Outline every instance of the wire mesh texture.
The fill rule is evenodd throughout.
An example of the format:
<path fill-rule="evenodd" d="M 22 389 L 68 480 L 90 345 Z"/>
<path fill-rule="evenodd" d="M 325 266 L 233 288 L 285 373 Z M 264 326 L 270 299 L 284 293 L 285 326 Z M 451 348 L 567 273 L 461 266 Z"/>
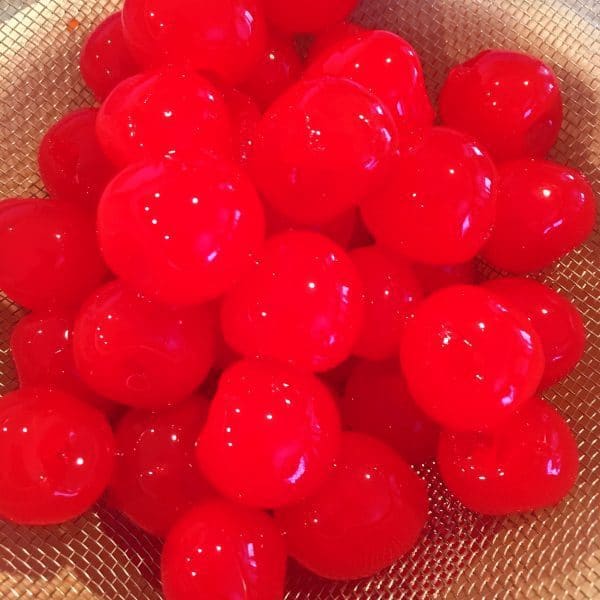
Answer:
<path fill-rule="evenodd" d="M 574 491 L 559 506 L 536 513 L 501 519 L 478 516 L 464 509 L 447 492 L 430 464 L 419 469 L 429 483 L 432 511 L 423 540 L 412 553 L 370 580 L 336 584 L 315 578 L 291 563 L 286 600 L 395 600 L 413 598 L 507 599 L 534 598 L 600 599 L 600 235 L 597 229 L 590 242 L 538 277 L 574 300 L 587 323 L 588 347 L 583 361 L 569 378 L 544 395 L 565 413 L 576 435 L 581 455 L 580 475 Z M 450 67 L 483 49 L 500 47 L 530 52 L 549 62 L 561 80 L 565 105 L 565 123 L 552 157 L 584 171 L 600 198 L 600 3 L 592 0 L 364 0 L 356 11 L 355 20 L 367 26 L 391 29 L 408 39 L 421 54 L 432 98 L 437 98 L 438 89 Z M 116 0 L 0 0 L 0 197 L 45 195 L 36 170 L 36 149 L 44 131 L 67 110 L 94 103 L 78 76 L 77 57 L 81 42 L 94 25 L 118 7 Z M 139 600 L 161 599 L 158 568 L 160 544 L 101 505 L 77 521 L 57 527 L 24 528 L 0 522 L 0 598 Z M 15 388 L 17 381 L 8 350 L 9 331 L 24 312 L 0 294 L 0 394 Z"/>

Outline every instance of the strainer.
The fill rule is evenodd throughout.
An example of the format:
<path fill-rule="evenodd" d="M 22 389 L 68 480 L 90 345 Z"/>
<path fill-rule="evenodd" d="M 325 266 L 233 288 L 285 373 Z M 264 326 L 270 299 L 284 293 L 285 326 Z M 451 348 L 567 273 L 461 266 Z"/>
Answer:
<path fill-rule="evenodd" d="M 394 600 L 414 598 L 513 599 L 525 598 L 600 599 L 600 235 L 597 230 L 587 244 L 538 277 L 573 300 L 584 315 L 588 332 L 588 347 L 584 358 L 572 376 L 545 394 L 565 414 L 576 435 L 581 455 L 580 477 L 574 491 L 559 506 L 532 514 L 501 519 L 478 516 L 463 509 L 447 492 L 430 464 L 419 469 L 429 483 L 433 509 L 423 540 L 412 553 L 370 580 L 345 583 L 325 582 L 290 564 L 287 600 Z M 364 0 L 354 18 L 365 26 L 387 28 L 407 38 L 420 52 L 433 99 L 450 67 L 487 47 L 517 49 L 535 54 L 552 66 L 562 83 L 565 106 L 565 124 L 552 157 L 584 171 L 600 195 L 600 2 L 590 0 Z M 0 0 L 0 197 L 45 194 L 36 171 L 36 149 L 43 132 L 67 110 L 93 104 L 93 97 L 83 87 L 77 69 L 77 54 L 82 41 L 95 24 L 118 8 L 117 0 Z M 0 599 L 157 600 L 161 598 L 158 571 L 160 544 L 102 506 L 76 521 L 59 527 L 24 528 L 0 522 Z M 0 294 L 0 385 L 2 394 L 16 387 L 16 376 L 8 351 L 9 332 L 24 312 Z"/>

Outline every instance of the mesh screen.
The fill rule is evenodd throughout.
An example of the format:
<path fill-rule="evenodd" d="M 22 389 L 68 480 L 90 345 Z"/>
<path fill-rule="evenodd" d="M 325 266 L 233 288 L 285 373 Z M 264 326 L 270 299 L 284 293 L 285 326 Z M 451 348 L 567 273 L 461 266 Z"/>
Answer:
<path fill-rule="evenodd" d="M 534 514 L 503 519 L 480 517 L 463 509 L 447 493 L 430 464 L 420 468 L 430 485 L 433 512 L 419 548 L 373 579 L 342 584 L 325 582 L 290 564 L 287 600 L 395 600 L 409 598 L 537 598 L 600 599 L 600 313 L 600 235 L 597 230 L 588 244 L 539 277 L 569 296 L 581 310 L 588 327 L 588 350 L 576 372 L 545 395 L 565 413 L 577 437 L 582 458 L 579 481 L 571 495 L 557 507 Z M 585 171 L 600 197 L 600 6 L 596 0 L 365 0 L 354 17 L 363 24 L 391 29 L 409 39 L 421 54 L 433 99 L 450 66 L 487 47 L 501 47 L 531 52 L 549 62 L 564 85 L 565 124 L 553 157 Z M 0 197 L 44 194 L 36 172 L 35 150 L 44 130 L 69 109 L 92 104 L 93 99 L 82 85 L 75 63 L 82 40 L 94 25 L 117 7 L 116 0 L 0 0 Z M 0 523 L 0 598 L 143 600 L 159 599 L 158 566 L 159 544 L 101 506 L 76 522 L 53 528 L 24 528 Z M 9 332 L 23 311 L 0 295 L 0 390 L 3 394 L 17 385 L 8 350 Z"/>

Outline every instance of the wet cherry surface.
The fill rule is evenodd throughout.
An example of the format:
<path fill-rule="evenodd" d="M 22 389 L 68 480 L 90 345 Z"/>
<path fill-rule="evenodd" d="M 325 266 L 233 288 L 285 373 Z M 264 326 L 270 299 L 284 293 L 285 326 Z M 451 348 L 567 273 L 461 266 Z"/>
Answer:
<path fill-rule="evenodd" d="M 355 23 L 343 21 L 335 24 L 322 31 L 315 36 L 308 50 L 307 62 L 311 62 L 317 58 L 322 52 L 329 49 L 343 40 L 352 38 L 369 30 Z"/>
<path fill-rule="evenodd" d="M 231 89 L 225 95 L 225 99 L 229 113 L 231 123 L 233 144 L 234 157 L 244 166 L 248 161 L 253 148 L 257 127 L 262 115 L 260 108 L 255 100 L 248 95 L 236 89 Z"/>
<path fill-rule="evenodd" d="M 525 316 L 513 309 L 500 297 L 483 288 L 473 286 L 459 285 L 443 289 L 426 298 L 416 310 L 415 318 L 407 324 L 401 343 L 401 364 L 410 390 L 417 404 L 432 418 L 450 430 L 477 430 L 495 427 L 508 418 L 533 395 L 540 383 L 544 367 L 544 358 L 541 340 Z"/>
<path fill-rule="evenodd" d="M 302 60 L 293 37 L 280 34 L 270 31 L 267 41 L 265 51 L 259 62 L 254 68 L 247 79 L 241 86 L 244 91 L 257 100 L 264 110 L 293 83 L 299 78 L 303 68 Z"/>
<path fill-rule="evenodd" d="M 109 424 L 100 412 L 67 393 L 42 387 L 18 390 L 4 396 L 0 405 L 0 461 L 3 465 L 0 474 L 0 517 L 20 524 L 37 525 L 58 524 L 75 518 L 87 511 L 103 493 L 111 476 L 114 458 L 114 440 Z"/>
<path fill-rule="evenodd" d="M 96 124 L 98 138 L 106 154 L 116 166 L 122 167 L 141 160 L 165 157 L 174 158 L 195 159 L 207 152 L 232 157 L 232 129 L 228 110 L 222 93 L 209 79 L 197 73 L 176 68 L 165 68 L 141 73 L 125 80 L 116 87 L 101 105 Z"/>
<path fill-rule="evenodd" d="M 578 454 L 576 442 L 565 420 L 549 403 L 535 397 L 499 429 L 491 433 L 459 433 L 445 432 L 441 434 L 438 456 L 438 462 L 441 474 L 448 488 L 470 509 L 484 514 L 499 515 L 531 511 L 556 504 L 571 490 L 577 477 L 578 467 Z"/>
<path fill-rule="evenodd" d="M 258 129 L 255 148 L 251 165 L 254 179 L 265 200 L 278 211 L 299 223 L 308 224 L 324 223 L 343 213 L 378 186 L 388 173 L 396 142 L 395 128 L 391 115 L 373 95 L 361 86 L 348 80 L 327 77 L 298 83 L 281 96 L 265 113 Z"/>
<path fill-rule="evenodd" d="M 412 318 L 416 306 L 423 296 L 421 285 L 409 263 L 389 256 L 374 244 L 352 250 L 349 254 L 362 280 L 363 286 L 364 318 L 362 330 L 353 350 L 354 354 L 373 360 L 380 360 L 397 355 L 401 336 L 405 323 Z"/>
<path fill-rule="evenodd" d="M 138 163 L 121 172 L 110 184 L 104 194 L 98 210 L 99 241 L 103 255 L 113 272 L 139 290 L 165 303 L 180 305 L 194 304 L 217 297 L 229 288 L 250 264 L 252 254 L 260 249 L 264 236 L 264 218 L 262 205 L 253 185 L 237 165 L 208 157 L 192 162 L 161 160 Z"/>
<path fill-rule="evenodd" d="M 497 217 L 495 227 L 491 237 L 483 251 L 483 258 L 498 269 L 518 274 L 538 271 L 548 266 L 584 242 L 592 232 L 596 218 L 597 207 L 591 185 L 579 171 L 546 160 L 525 159 L 502 163 L 499 167 Z"/>
<path fill-rule="evenodd" d="M 136 73 L 139 69 L 128 48 L 124 37 L 121 12 L 119 11 L 104 19 L 91 33 L 83 44 L 80 54 L 80 72 L 85 83 L 92 91 L 98 100 L 102 101 L 118 83 Z"/>
<path fill-rule="evenodd" d="M 363 31 L 359 36 L 345 38 L 322 51 L 309 65 L 305 74 L 306 78 L 323 76 L 344 77 L 361 84 L 381 100 L 395 119 L 399 133 L 403 139 L 407 136 L 428 128 L 433 124 L 434 112 L 428 97 L 420 60 L 414 48 L 405 40 L 391 31 Z"/>
<path fill-rule="evenodd" d="M 178 518 L 200 501 L 214 496 L 214 491 L 199 473 L 195 465 L 194 450 L 197 437 L 206 420 L 209 403 L 205 397 L 195 395 L 173 407 L 157 412 L 135 409 L 128 411 L 120 421 L 115 431 L 117 454 L 114 474 L 109 489 L 109 501 L 137 525 L 152 534 L 164 537 Z"/>
<path fill-rule="evenodd" d="M 442 265 L 467 262 L 479 252 L 491 234 L 496 212 L 496 169 L 490 158 L 474 139 L 463 134 L 446 128 L 437 127 L 430 130 L 414 148 L 398 157 L 395 162 L 393 174 L 388 183 L 382 190 L 365 198 L 360 206 L 365 223 L 378 242 L 414 261 Z"/>
<path fill-rule="evenodd" d="M 123 6 L 123 22 L 125 38 L 135 58 L 146 67 L 173 64 L 209 73 L 231 85 L 244 80 L 263 54 L 265 46 L 265 23 L 261 3 L 257 0 L 205 0 L 201 2 L 190 2 L 186 0 L 125 0 Z"/>
<path fill-rule="evenodd" d="M 268 240 L 253 266 L 224 298 L 221 313 L 221 323 L 225 340 L 234 350 L 248 357 L 263 357 L 289 363 L 303 370 L 324 371 L 334 367 L 348 358 L 359 334 L 363 319 L 362 284 L 355 268 L 345 251 L 322 235 L 310 232 L 293 231 L 276 235 Z"/>
<path fill-rule="evenodd" d="M 478 278 L 477 271 L 474 260 L 469 262 L 450 265 L 431 265 L 423 263 L 412 263 L 412 267 L 423 289 L 425 295 L 428 295 L 439 289 L 458 284 L 473 284 L 477 282 Z"/>
<path fill-rule="evenodd" d="M 285 3 L 278 0 L 264 0 L 265 9 L 268 20 L 279 29 L 291 33 L 316 33 L 342 20 L 348 16 L 357 4 L 357 0 L 329 0 L 325 2 L 317 0 L 289 0 Z"/>
<path fill-rule="evenodd" d="M 419 464 L 434 458 L 436 454 L 439 428 L 416 404 L 411 396 L 396 358 L 385 361 L 358 360 L 352 367 L 339 405 L 344 429 L 368 434 L 385 442 L 411 464 Z"/>
<path fill-rule="evenodd" d="M 574 304 L 548 286 L 533 280 L 522 278 L 499 278 L 485 283 L 485 287 L 502 298 L 517 310 L 526 316 L 539 336 L 542 344 L 545 360 L 545 366 L 540 387 L 543 389 L 557 383 L 571 372 L 582 357 L 585 345 L 585 330 L 581 316 Z"/>
<path fill-rule="evenodd" d="M 271 518 L 263 512 L 216 500 L 202 503 L 188 512 L 178 521 L 169 534 L 163 550 L 161 564 L 163 590 L 166 600 L 212 600 L 219 598 L 254 600 L 280 600 L 283 596 L 286 559 L 286 552 L 283 541 Z"/>
<path fill-rule="evenodd" d="M 340 446 L 340 420 L 336 404 L 326 386 L 313 375 L 269 361 L 246 360 L 234 364 L 225 370 L 220 379 L 217 391 L 210 408 L 207 422 L 198 439 L 197 453 L 198 463 L 202 471 L 221 493 L 236 501 L 260 508 L 274 508 L 301 500 L 317 490 L 329 475 Z"/>
<path fill-rule="evenodd" d="M 369 576 L 390 565 L 414 546 L 426 522 L 428 506 L 426 486 L 403 459 L 384 443 L 369 436 L 357 433 L 343 433 L 342 450 L 333 474 L 315 495 L 304 501 L 276 511 L 275 518 L 284 535 L 290 555 L 312 572 L 330 579 L 354 579 Z"/>
<path fill-rule="evenodd" d="M 452 69 L 441 92 L 440 101 L 440 115 L 444 124 L 472 135 L 500 161 L 524 157 L 544 157 L 555 143 L 562 123 L 562 103 L 558 80 L 550 68 L 540 60 L 522 53 L 504 50 L 486 50 L 468 61 Z"/>
<path fill-rule="evenodd" d="M 54 200 L 74 203 L 81 207 L 95 211 L 101 195 L 111 177 L 115 174 L 116 170 L 103 152 L 96 135 L 96 121 L 98 112 L 96 109 L 84 108 L 69 113 L 63 117 L 48 130 L 42 139 L 38 152 L 38 164 L 41 178 L 47 191 Z"/>
<path fill-rule="evenodd" d="M 107 275 L 106 267 L 100 255 L 94 234 L 95 224 L 92 216 L 75 206 L 43 199 L 26 198 L 5 200 L 0 205 L 0 288 L 15 302 L 29 309 L 38 310 L 53 308 L 77 306 Z"/>
<path fill-rule="evenodd" d="M 112 281 L 96 291 L 82 306 L 75 323 L 73 345 L 76 365 L 80 375 L 89 386 L 100 395 L 120 403 L 142 408 L 164 408 L 186 398 L 202 383 L 211 368 L 215 353 L 214 311 L 205 306 L 174 308 L 159 304 L 131 291 L 121 281 Z"/>

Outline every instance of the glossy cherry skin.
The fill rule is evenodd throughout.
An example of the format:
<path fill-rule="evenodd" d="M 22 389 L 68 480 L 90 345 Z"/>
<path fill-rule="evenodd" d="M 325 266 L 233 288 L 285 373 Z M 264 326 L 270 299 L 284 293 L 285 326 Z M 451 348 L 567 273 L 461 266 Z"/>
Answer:
<path fill-rule="evenodd" d="M 585 344 L 585 330 L 582 318 L 576 307 L 569 300 L 546 285 L 533 280 L 521 278 L 500 278 L 484 283 L 485 287 L 525 315 L 539 336 L 542 344 L 545 360 L 544 371 L 540 385 L 541 389 L 547 388 L 567 376 L 575 367 L 583 355 Z"/>
<path fill-rule="evenodd" d="M 128 78 L 115 87 L 100 108 L 96 124 L 98 138 L 106 154 L 117 166 L 122 167 L 138 161 L 162 157 L 192 159 L 209 152 L 230 157 L 232 152 L 232 133 L 229 115 L 223 94 L 206 78 L 197 73 L 170 68 L 141 73 Z"/>
<path fill-rule="evenodd" d="M 108 186 L 101 200 L 98 213 L 98 228 L 101 251 L 112 271 L 138 290 L 163 302 L 176 305 L 189 305 L 215 298 L 232 286 L 241 273 L 251 262 L 250 256 L 261 247 L 264 237 L 264 219 L 261 201 L 247 176 L 235 164 L 208 157 L 192 162 L 161 160 L 138 163 L 122 171 Z"/>
<path fill-rule="evenodd" d="M 316 491 L 330 474 L 339 450 L 341 431 L 338 410 L 331 393 L 317 377 L 271 361 L 243 360 L 227 368 L 221 376 L 216 394 L 211 404 L 206 425 L 198 438 L 197 457 L 200 469 L 223 495 L 244 504 L 259 508 L 273 508 L 283 506 L 303 499 Z"/>
<path fill-rule="evenodd" d="M 157 412 L 135 409 L 128 411 L 120 421 L 115 432 L 117 448 L 115 471 L 109 489 L 109 501 L 133 522 L 146 531 L 157 536 L 164 537 L 178 518 L 200 501 L 215 495 L 211 487 L 198 472 L 195 466 L 194 449 L 198 434 L 205 422 L 208 409 L 208 400 L 200 396 L 194 396 L 173 407 Z"/>
<path fill-rule="evenodd" d="M 275 518 L 285 537 L 290 555 L 306 568 L 322 577 L 339 580 L 367 577 L 390 565 L 414 546 L 426 522 L 428 507 L 427 489 L 424 483 L 401 457 L 384 443 L 364 434 L 347 432 L 342 435 L 342 450 L 332 475 L 312 498 L 276 511 Z"/>
<path fill-rule="evenodd" d="M 403 137 L 433 126 L 434 112 L 428 97 L 420 60 L 414 48 L 405 40 L 392 32 L 376 30 L 363 32 L 356 36 L 346 38 L 322 52 L 310 64 L 305 73 L 305 78 L 327 76 L 347 78 L 363 86 L 380 99 L 394 117 L 400 134 Z"/>
<path fill-rule="evenodd" d="M 421 285 L 425 295 L 429 295 L 435 291 L 452 285 L 463 284 L 473 284 L 477 282 L 477 272 L 474 261 L 467 261 L 469 262 L 450 265 L 431 265 L 423 263 L 413 263 L 412 267 Z"/>
<path fill-rule="evenodd" d="M 355 23 L 343 21 L 337 23 L 318 33 L 314 38 L 309 48 L 308 53 L 307 62 L 311 62 L 317 58 L 323 51 L 328 50 L 343 40 L 353 38 L 370 30 Z"/>
<path fill-rule="evenodd" d="M 78 207 L 43 199 L 27 198 L 5 200 L 0 203 L 0 288 L 17 303 L 31 310 L 77 306 L 108 274 L 96 243 L 95 225 L 91 216 Z"/>
<path fill-rule="evenodd" d="M 524 159 L 501 164 L 499 169 L 497 218 L 493 234 L 483 251 L 483 259 L 499 269 L 519 274 L 537 271 L 548 266 L 584 242 L 592 232 L 596 218 L 596 203 L 591 185 L 579 171 L 549 161 Z"/>
<path fill-rule="evenodd" d="M 373 360 L 379 360 L 397 355 L 400 339 L 405 323 L 412 318 L 416 306 L 423 296 L 422 289 L 411 266 L 405 261 L 393 259 L 375 245 L 353 249 L 349 254 L 362 280 L 363 286 L 364 318 L 362 330 L 352 352 L 359 356 Z"/>
<path fill-rule="evenodd" d="M 258 0 L 204 0 L 200 2 L 190 2 L 186 0 L 125 0 L 123 6 L 123 23 L 125 39 L 135 58 L 146 67 L 154 66 L 177 65 L 214 74 L 220 79 L 230 84 L 239 83 L 247 76 L 263 54 L 265 46 L 266 27 L 261 4 Z"/>
<path fill-rule="evenodd" d="M 271 518 L 262 512 L 219 500 L 202 502 L 183 516 L 172 529 L 163 548 L 161 564 L 163 591 L 166 600 L 212 600 L 221 599 L 268 600 L 279 600 L 283 599 L 286 558 L 286 552 L 282 538 Z"/>
<path fill-rule="evenodd" d="M 50 128 L 42 139 L 38 152 L 38 163 L 40 175 L 45 186 L 51 197 L 58 201 L 72 202 L 83 208 L 88 208 L 95 211 L 102 192 L 110 179 L 115 173 L 115 169 L 102 150 L 96 135 L 96 121 L 98 110 L 86 108 L 70 112 Z"/>
<path fill-rule="evenodd" d="M 473 139 L 455 131 L 444 128 L 431 128 L 416 147 L 397 158 L 392 178 L 386 187 L 365 199 L 361 204 L 363 219 L 378 242 L 414 261 L 435 264 L 450 264 L 467 262 L 479 252 L 490 236 L 496 213 L 496 169 L 490 158 Z"/>
<path fill-rule="evenodd" d="M 307 230 L 324 235 L 342 247 L 347 248 L 353 240 L 355 231 L 358 226 L 359 214 L 357 207 L 352 207 L 330 221 L 322 224 L 307 226 L 298 225 L 286 217 L 267 205 L 265 208 L 265 212 L 267 227 L 267 236 L 292 230 Z"/>
<path fill-rule="evenodd" d="M 440 438 L 438 461 L 440 472 L 447 486 L 467 508 L 483 514 L 500 515 L 530 511 L 554 505 L 566 496 L 576 481 L 578 470 L 578 454 L 576 442 L 565 420 L 550 404 L 538 398 L 534 398 L 519 410 L 513 417 L 497 430 L 483 433 L 468 432 L 462 433 L 443 432 Z"/>
<path fill-rule="evenodd" d="M 253 148 L 257 130 L 262 114 L 260 109 L 256 101 L 248 95 L 236 89 L 231 89 L 224 95 L 229 113 L 232 130 L 233 148 L 234 157 L 240 164 L 245 165 L 248 161 Z"/>
<path fill-rule="evenodd" d="M 109 425 L 102 413 L 68 393 L 48 388 L 29 388 L 12 392 L 3 397 L 0 406 L 0 517 L 24 525 L 48 525 L 62 523 L 80 516 L 94 504 L 108 484 L 112 471 L 114 459 L 114 439 Z"/>
<path fill-rule="evenodd" d="M 79 60 L 80 70 L 83 80 L 99 101 L 103 101 L 116 85 L 125 79 L 135 74 L 139 69 L 126 44 L 124 37 L 121 12 L 116 12 L 105 19 L 92 31 L 82 46 Z"/>
<path fill-rule="evenodd" d="M 224 298 L 221 313 L 221 323 L 225 340 L 235 350 L 244 356 L 268 358 L 289 363 L 303 370 L 314 371 L 326 371 L 343 362 L 350 354 L 362 326 L 363 312 L 361 281 L 348 255 L 335 243 L 316 233 L 296 231 L 272 236 L 266 243 L 253 266 Z"/>
<path fill-rule="evenodd" d="M 298 223 L 307 224 L 325 223 L 346 211 L 379 185 L 388 173 L 396 146 L 395 126 L 389 113 L 377 98 L 359 85 L 347 80 L 331 78 L 322 78 L 298 83 L 277 99 L 264 115 L 259 126 L 251 166 L 255 182 L 266 200 L 274 209 Z"/>
<path fill-rule="evenodd" d="M 130 406 L 151 409 L 164 408 L 186 398 L 200 385 L 208 373 L 214 360 L 215 347 L 215 326 L 213 312 L 207 307 L 175 308 L 159 304 L 129 290 L 122 282 L 117 280 L 109 283 L 97 290 L 82 306 L 75 323 L 73 345 L 76 366 L 83 380 L 101 396 Z"/>
<path fill-rule="evenodd" d="M 476 286 L 459 285 L 443 289 L 426 298 L 417 309 L 414 319 L 406 325 L 400 346 L 401 363 L 410 391 L 418 405 L 432 418 L 447 429 L 462 431 L 494 428 L 508 418 L 533 395 L 540 383 L 544 367 L 543 344 L 527 319 L 499 296 Z"/>
<path fill-rule="evenodd" d="M 264 53 L 259 62 L 250 74 L 248 78 L 241 86 L 247 93 L 257 100 L 264 110 L 293 83 L 298 80 L 303 68 L 303 63 L 294 39 L 274 32 L 270 32 Z"/>
<path fill-rule="evenodd" d="M 499 161 L 525 157 L 544 157 L 555 143 L 562 123 L 562 103 L 558 80 L 550 68 L 540 60 L 522 53 L 503 50 L 487 50 L 452 69 L 442 89 L 439 102 L 441 118 L 444 124 L 472 135 Z"/>
<path fill-rule="evenodd" d="M 357 4 L 357 0 L 330 0 L 323 2 L 316 0 L 289 0 L 285 2 L 278 0 L 264 0 L 263 2 L 268 20 L 278 29 L 290 33 L 316 33 L 346 18 L 352 11 Z"/>
<path fill-rule="evenodd" d="M 351 369 L 340 404 L 343 427 L 348 430 L 366 433 L 385 442 L 411 464 L 420 464 L 436 456 L 439 428 L 417 405 L 411 396 L 397 360 L 371 361 L 362 359 L 356 362 Z"/>
<path fill-rule="evenodd" d="M 11 352 L 17 371 L 21 388 L 51 386 L 67 392 L 82 400 L 89 402 L 108 416 L 114 416 L 117 412 L 117 405 L 96 395 L 84 384 L 76 370 L 72 347 L 74 316 L 72 311 L 56 310 L 29 313 L 19 321 L 13 330 L 10 341 Z"/>

